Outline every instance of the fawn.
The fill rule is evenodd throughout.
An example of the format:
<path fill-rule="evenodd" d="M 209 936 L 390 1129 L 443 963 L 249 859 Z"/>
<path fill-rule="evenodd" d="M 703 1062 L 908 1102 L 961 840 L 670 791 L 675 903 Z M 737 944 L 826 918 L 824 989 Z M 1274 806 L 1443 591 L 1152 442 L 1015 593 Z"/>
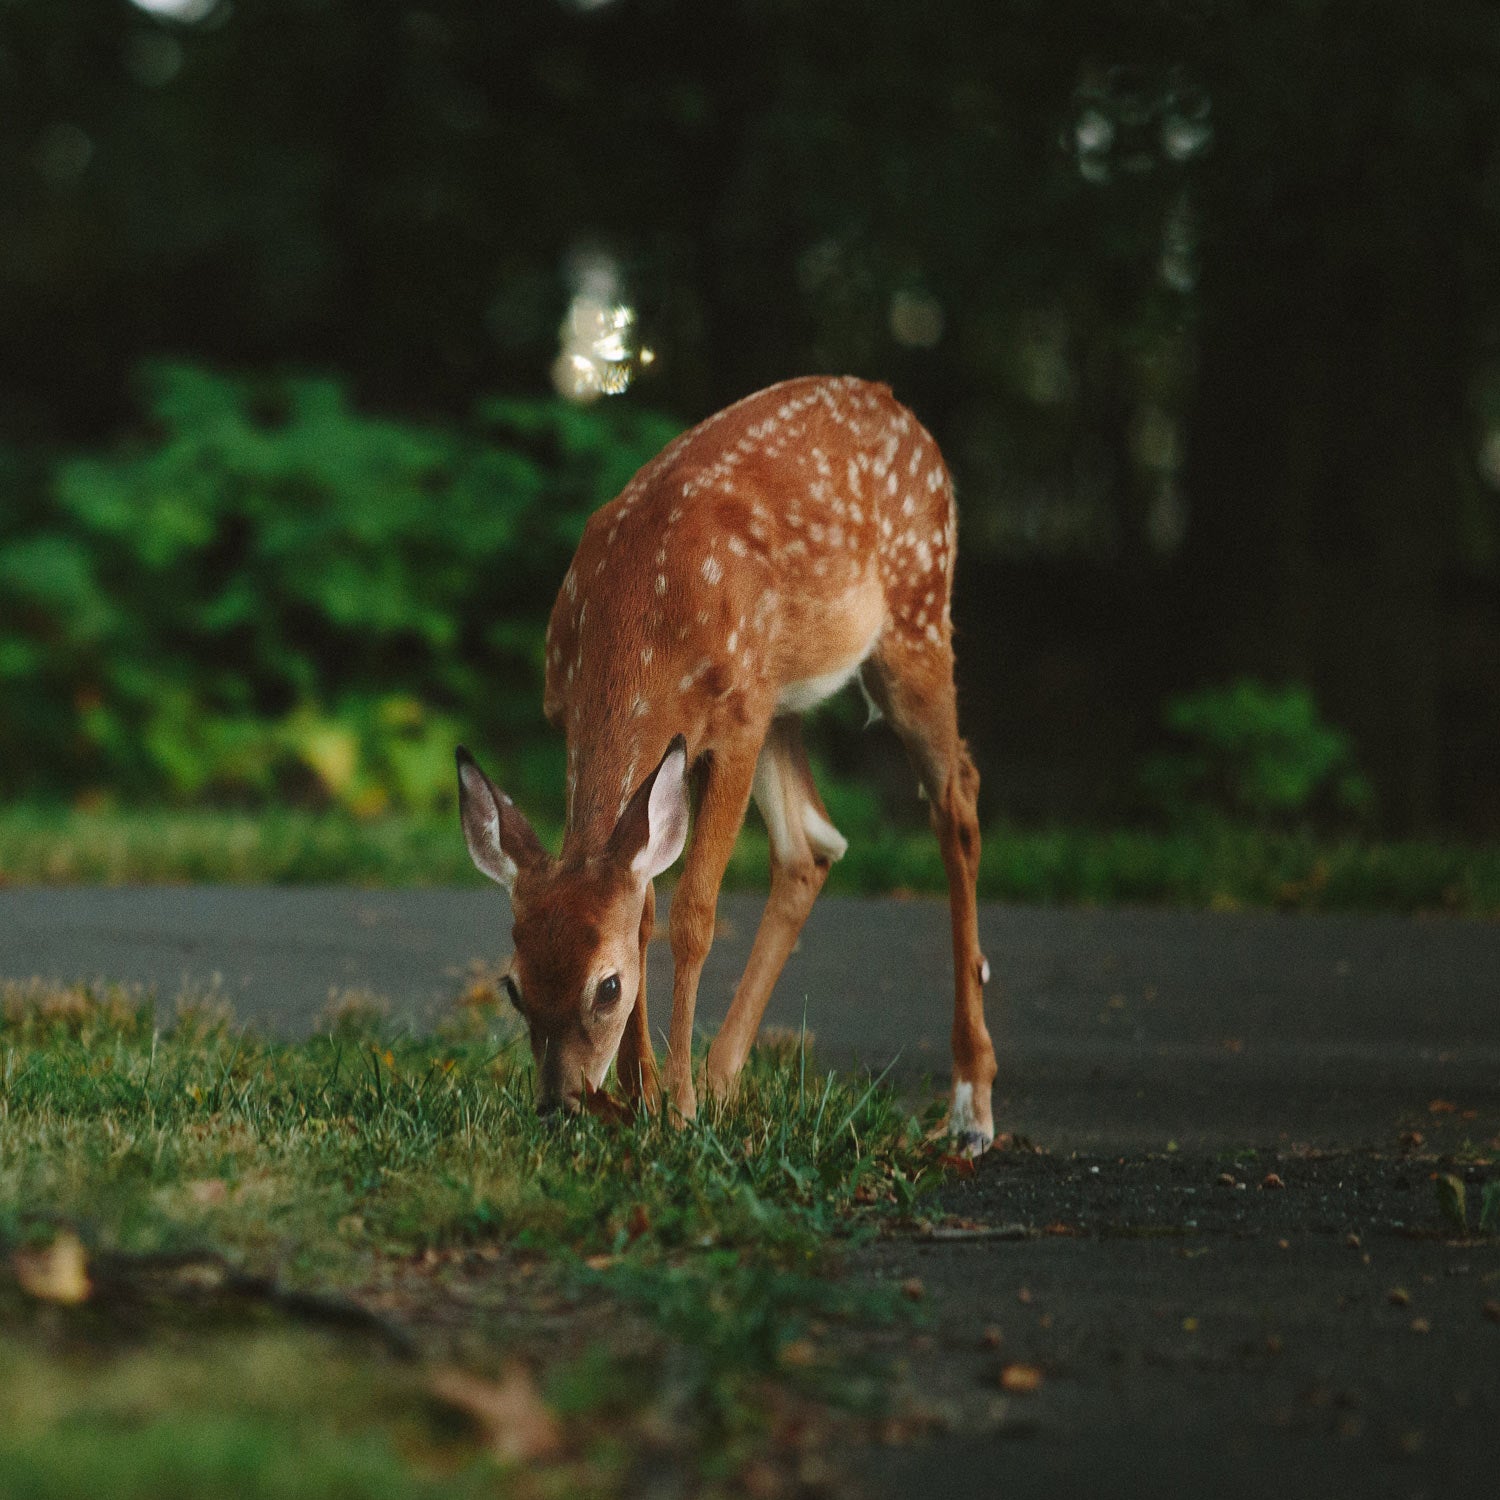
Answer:
<path fill-rule="evenodd" d="M 994 1139 L 991 1088 L 997 1066 L 982 1007 L 989 967 L 978 946 L 975 885 L 980 853 L 976 771 L 957 728 L 950 607 L 957 529 L 951 478 L 932 438 L 885 387 L 852 378 L 803 378 L 784 382 L 734 404 L 676 439 L 589 521 L 548 621 L 544 713 L 567 741 L 566 825 L 560 858 L 551 858 L 524 817 L 461 747 L 457 753 L 462 828 L 475 865 L 509 891 L 515 923 L 509 995 L 530 1027 L 538 1110 L 579 1109 L 614 1063 L 625 1094 L 650 1109 L 661 1096 L 646 1007 L 646 950 L 655 919 L 654 878 L 675 862 L 689 838 L 689 781 L 697 794 L 692 843 L 669 910 L 675 984 L 664 1080 L 671 1104 L 687 1120 L 697 1111 L 691 1052 L 697 987 L 712 937 L 720 882 L 752 796 L 770 833 L 771 891 L 744 974 L 706 1060 L 703 1082 L 709 1097 L 724 1097 L 746 1059 L 771 992 L 832 863 L 847 849 L 813 785 L 798 718 L 859 674 L 866 694 L 902 737 L 928 799 L 949 883 L 955 974 L 952 1094 L 947 1126 L 963 1153 L 980 1154 Z"/>

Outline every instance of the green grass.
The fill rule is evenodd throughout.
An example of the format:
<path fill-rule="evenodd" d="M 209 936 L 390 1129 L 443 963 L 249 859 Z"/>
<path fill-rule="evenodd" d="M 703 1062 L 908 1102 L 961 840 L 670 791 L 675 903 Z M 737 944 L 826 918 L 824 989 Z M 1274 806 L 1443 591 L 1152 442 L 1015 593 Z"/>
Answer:
<path fill-rule="evenodd" d="M 1216 825 L 1182 831 L 992 828 L 985 837 L 979 890 L 984 898 L 1041 904 L 1164 904 L 1199 908 L 1272 906 L 1303 910 L 1447 911 L 1482 916 L 1500 915 L 1500 849 L 1439 842 L 1383 842 L 1257 831 Z M 0 883 L 346 883 L 375 886 L 447 885 L 476 880 L 454 817 L 391 816 L 373 820 L 286 810 L 254 814 L 204 811 L 84 811 L 22 807 L 0 813 Z M 864 894 L 894 891 L 941 893 L 944 871 L 931 833 L 888 829 L 866 817 L 846 827 L 851 847 L 830 878 L 829 891 Z M 731 885 L 758 887 L 766 881 L 765 836 L 754 820 L 740 838 L 727 878 Z"/>
<path fill-rule="evenodd" d="M 529 1061 L 506 1019 L 478 1010 L 438 1037 L 384 1036 L 354 1017 L 337 1033 L 294 1044 L 257 1038 L 218 1015 L 188 1011 L 167 1026 L 131 991 L 0 986 L 0 1495 L 360 1495 L 629 1493 L 635 1466 L 654 1455 L 716 1484 L 768 1449 L 785 1402 L 874 1399 L 873 1389 L 835 1367 L 824 1336 L 843 1322 L 892 1316 L 895 1305 L 839 1278 L 841 1250 L 892 1213 L 909 1212 L 942 1168 L 919 1123 L 870 1080 L 822 1074 L 791 1041 L 757 1052 L 734 1104 L 686 1128 L 660 1120 L 539 1122 L 530 1106 Z M 482 1384 L 519 1360 L 566 1436 L 548 1461 L 509 1466 L 488 1450 L 483 1420 L 442 1394 L 433 1371 L 457 1367 Z M 75 1241 L 85 1247 L 89 1296 L 69 1306 L 25 1279 L 27 1261 L 51 1265 Z"/>

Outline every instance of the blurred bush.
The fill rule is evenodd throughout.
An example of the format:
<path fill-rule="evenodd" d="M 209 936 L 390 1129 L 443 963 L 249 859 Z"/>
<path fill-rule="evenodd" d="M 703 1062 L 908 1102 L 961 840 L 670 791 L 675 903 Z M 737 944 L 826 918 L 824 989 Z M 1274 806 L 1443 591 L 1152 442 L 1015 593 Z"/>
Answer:
<path fill-rule="evenodd" d="M 1248 678 L 1169 700 L 1163 720 L 1181 747 L 1151 758 L 1142 769 L 1145 791 L 1159 810 L 1178 823 L 1218 819 L 1240 824 L 1276 827 L 1314 816 L 1363 816 L 1371 810 L 1373 795 L 1369 784 L 1355 766 L 1348 738 L 1322 720 L 1309 689 L 1299 685 L 1275 687 Z"/>
<path fill-rule="evenodd" d="M 242 377 L 179 364 L 152 364 L 138 379 L 146 422 L 114 452 L 57 461 L 40 498 L 0 516 L 0 795 L 114 794 L 135 800 L 331 803 L 362 814 L 433 806 L 451 788 L 453 743 L 465 736 L 488 748 L 517 792 L 548 807 L 560 798 L 559 748 L 541 723 L 542 639 L 548 608 L 587 515 L 679 430 L 669 419 L 612 404 L 586 410 L 550 400 L 486 400 L 462 427 L 406 423 L 358 412 L 335 379 Z"/>

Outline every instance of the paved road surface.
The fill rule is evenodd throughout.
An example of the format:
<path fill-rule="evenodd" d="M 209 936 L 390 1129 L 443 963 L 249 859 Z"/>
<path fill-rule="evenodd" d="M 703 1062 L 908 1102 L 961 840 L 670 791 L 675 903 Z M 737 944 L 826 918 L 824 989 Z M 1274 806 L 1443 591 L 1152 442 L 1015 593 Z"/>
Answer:
<path fill-rule="evenodd" d="M 999 1124 L 1068 1149 L 1149 1148 L 1175 1139 L 1185 1149 L 1294 1137 L 1312 1143 L 1384 1139 L 1394 1110 L 1460 1096 L 1488 1110 L 1500 1107 L 1500 925 L 1456 920 L 1242 914 L 1053 911 L 984 906 L 980 934 L 1000 983 L 991 987 L 991 1023 L 1001 1058 Z M 289 1033 L 312 1028 L 333 990 L 366 988 L 389 999 L 396 1019 L 427 1025 L 450 1006 L 471 960 L 503 957 L 509 946 L 504 897 L 488 888 L 393 892 L 203 888 L 0 891 L 0 977 L 105 977 L 155 986 L 163 999 L 217 981 L 245 1019 Z M 949 1012 L 947 908 L 936 900 L 820 901 L 774 996 L 767 1024 L 809 1025 L 826 1059 L 895 1067 L 908 1085 L 947 1073 Z M 752 939 L 761 897 L 726 895 L 700 998 L 700 1026 L 710 1029 L 722 1015 Z M 666 1026 L 671 954 L 657 942 L 649 971 L 655 1031 Z"/>

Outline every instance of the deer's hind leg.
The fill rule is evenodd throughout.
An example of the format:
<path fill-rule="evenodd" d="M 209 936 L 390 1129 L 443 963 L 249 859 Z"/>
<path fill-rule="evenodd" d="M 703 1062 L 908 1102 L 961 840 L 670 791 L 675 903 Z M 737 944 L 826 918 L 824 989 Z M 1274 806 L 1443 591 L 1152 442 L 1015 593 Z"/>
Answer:
<path fill-rule="evenodd" d="M 977 880 L 981 844 L 977 814 L 978 774 L 958 730 L 951 644 L 902 628 L 898 622 L 889 629 L 863 670 L 865 686 L 905 744 L 930 803 L 930 817 L 941 848 L 949 890 L 954 966 L 955 1002 L 952 1032 L 953 1082 L 948 1129 L 963 1154 L 978 1155 L 993 1141 L 992 1086 L 996 1071 L 995 1053 L 985 1022 L 983 988 L 991 973 L 980 949 L 977 930 Z"/>
<path fill-rule="evenodd" d="M 708 1054 L 705 1085 L 709 1094 L 723 1098 L 729 1093 L 755 1039 L 768 999 L 832 865 L 845 851 L 847 843 L 831 824 L 812 777 L 796 717 L 774 719 L 757 761 L 752 793 L 768 827 L 771 863 L 771 888 L 746 967 L 724 1022 Z"/>

